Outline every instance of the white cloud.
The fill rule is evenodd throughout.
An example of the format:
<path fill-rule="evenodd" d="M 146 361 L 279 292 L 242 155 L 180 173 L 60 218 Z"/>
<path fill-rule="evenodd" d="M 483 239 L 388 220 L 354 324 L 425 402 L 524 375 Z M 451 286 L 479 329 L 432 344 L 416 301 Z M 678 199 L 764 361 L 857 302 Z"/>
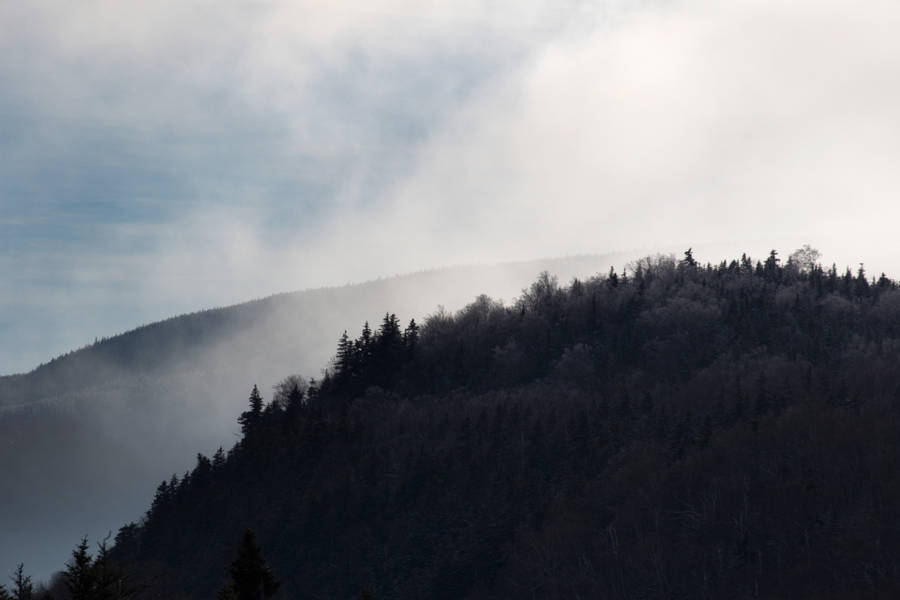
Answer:
<path fill-rule="evenodd" d="M 470 258 L 486 255 L 505 258 L 596 249 L 763 238 L 790 243 L 809 238 L 844 252 L 855 246 L 858 255 L 872 248 L 864 230 L 888 237 L 900 209 L 892 200 L 900 189 L 900 176 L 892 166 L 900 156 L 900 86 L 891 75 L 900 57 L 900 40 L 894 35 L 900 14 L 895 4 L 877 3 L 862 11 L 850 3 L 826 2 L 777 3 L 746 1 L 723 4 L 700 2 L 630 15 L 616 29 L 551 42 L 527 65 L 487 89 L 447 122 L 422 153 L 415 173 L 392 191 L 396 214 L 412 215 L 435 245 Z"/>
<path fill-rule="evenodd" d="M 188 310 L 287 289 L 350 281 L 441 265 L 615 250 L 724 243 L 728 251 L 774 245 L 785 251 L 809 241 L 842 265 L 860 260 L 900 275 L 900 262 L 891 243 L 900 186 L 900 83 L 894 76 L 900 63 L 900 7 L 882 0 L 859 6 L 833 0 L 783 3 L 766 0 L 647 2 L 415 3 L 385 0 L 360 5 L 274 2 L 36 2 L 0 4 L 0 81 L 10 92 L 0 126 L 14 133 L 3 146 L 4 203 L 20 207 L 33 196 L 47 205 L 1 221 L 8 231 L 39 231 L 42 223 L 57 224 L 96 194 L 122 213 L 87 238 L 13 247 L 18 266 L 34 274 L 63 273 L 64 286 L 35 285 L 20 292 L 20 301 L 40 295 L 42 305 L 94 302 L 99 295 L 139 322 L 163 310 Z M 154 209 L 129 215 L 137 201 Z M 16 274 L 6 261 L 0 275 Z"/>

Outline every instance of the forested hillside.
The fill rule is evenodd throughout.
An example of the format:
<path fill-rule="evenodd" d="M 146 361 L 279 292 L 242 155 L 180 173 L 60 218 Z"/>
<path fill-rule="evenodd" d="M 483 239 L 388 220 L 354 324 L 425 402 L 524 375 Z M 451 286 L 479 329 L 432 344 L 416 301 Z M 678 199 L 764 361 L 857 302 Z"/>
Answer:
<path fill-rule="evenodd" d="M 333 351 L 335 334 L 389 308 L 420 319 L 442 304 L 458 310 L 483 290 L 510 298 L 527 286 L 542 268 L 572 275 L 592 273 L 627 261 L 622 255 L 572 257 L 539 261 L 438 269 L 359 284 L 283 294 L 224 308 L 211 309 L 150 324 L 61 356 L 26 374 L 0 378 L 0 469 L 4 480 L 0 503 L 0 565 L 23 561 L 39 579 L 44 579 L 65 560 L 73 540 L 87 533 L 94 539 L 138 516 L 153 497 L 154 479 L 189 468 L 196 451 L 212 452 L 218 445 L 232 446 L 239 431 L 233 417 L 243 409 L 245 393 L 235 393 L 255 381 L 267 395 L 272 385 L 289 373 L 317 375 Z"/>
<path fill-rule="evenodd" d="M 329 375 L 317 382 L 288 377 L 267 404 L 255 388 L 239 421 L 243 437 L 229 451 L 198 457 L 195 469 L 162 483 L 144 520 L 121 528 L 112 554 L 131 574 L 143 597 L 212 598 L 221 589 L 243 531 L 251 528 L 280 585 L 276 598 L 695 598 L 888 598 L 900 595 L 898 515 L 900 508 L 900 290 L 892 280 L 820 267 L 801 251 L 783 264 L 774 251 L 763 263 L 744 258 L 703 267 L 687 252 L 683 260 L 645 260 L 631 270 L 562 285 L 545 273 L 510 307 L 483 297 L 456 314 L 436 313 L 419 326 L 388 313 L 377 327 L 365 326 L 358 337 L 342 336 Z"/>

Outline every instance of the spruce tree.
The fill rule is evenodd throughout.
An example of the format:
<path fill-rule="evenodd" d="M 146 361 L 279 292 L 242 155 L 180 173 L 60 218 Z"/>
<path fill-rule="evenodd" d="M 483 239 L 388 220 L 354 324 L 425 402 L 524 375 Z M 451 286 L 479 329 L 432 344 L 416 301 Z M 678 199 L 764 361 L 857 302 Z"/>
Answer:
<path fill-rule="evenodd" d="M 249 432 L 254 430 L 261 420 L 263 405 L 263 401 L 257 386 L 254 384 L 249 397 L 249 404 L 250 410 L 242 413 L 238 419 L 238 423 L 242 426 L 242 432 L 246 437 Z"/>
<path fill-rule="evenodd" d="M 237 557 L 227 568 L 231 581 L 217 593 L 218 600 L 259 600 L 272 597 L 280 585 L 269 566 L 265 563 L 253 532 L 248 529 L 244 533 L 237 551 Z"/>
<path fill-rule="evenodd" d="M 411 319 L 403 334 L 403 340 L 408 350 L 413 351 L 417 345 L 418 339 L 418 332 L 419 328 L 414 319 Z"/>
<path fill-rule="evenodd" d="M 64 572 L 65 582 L 73 600 L 93 600 L 96 587 L 95 571 L 92 562 L 92 558 L 88 551 L 87 537 L 85 536 L 73 551 L 71 561 L 67 564 Z"/>
<path fill-rule="evenodd" d="M 14 573 L 10 578 L 13 583 L 12 592 L 10 597 L 14 600 L 32 600 L 34 595 L 34 591 L 30 576 L 24 575 L 24 566 L 21 562 L 17 567 Z"/>
<path fill-rule="evenodd" d="M 11 598 L 14 600 L 31 600 L 34 596 L 34 591 L 31 577 L 24 575 L 24 566 L 21 562 L 17 567 L 11 579 L 13 583 Z"/>
<path fill-rule="evenodd" d="M 350 375 L 352 367 L 353 351 L 353 345 L 350 340 L 346 330 L 345 330 L 339 340 L 335 362 L 335 373 L 337 377 L 346 377 Z"/>

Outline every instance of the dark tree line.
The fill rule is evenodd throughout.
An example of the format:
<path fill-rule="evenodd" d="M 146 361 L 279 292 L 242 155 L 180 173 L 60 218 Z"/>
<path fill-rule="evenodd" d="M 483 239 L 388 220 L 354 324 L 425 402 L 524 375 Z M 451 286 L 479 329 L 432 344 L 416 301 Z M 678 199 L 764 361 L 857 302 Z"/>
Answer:
<path fill-rule="evenodd" d="M 254 386 L 240 422 L 243 437 L 231 450 L 198 457 L 194 470 L 161 483 L 144 519 L 121 529 L 110 555 L 142 584 L 138 597 L 194 598 L 225 597 L 240 587 L 235 564 L 254 565 L 253 590 L 279 598 L 722 598 L 888 598 L 900 596 L 900 503 L 900 290 L 891 279 L 819 266 L 815 251 L 807 247 L 782 260 L 774 250 L 764 261 L 741 259 L 704 266 L 688 250 L 681 260 L 659 257 L 638 261 L 625 270 L 562 286 L 546 272 L 509 307 L 483 296 L 456 314 L 438 312 L 419 327 L 388 314 L 374 332 L 366 323 L 359 337 L 341 336 L 333 363 L 321 381 L 286 378 L 268 404 Z M 234 541 L 250 528 L 259 539 L 241 543 L 253 560 L 234 560 Z"/>

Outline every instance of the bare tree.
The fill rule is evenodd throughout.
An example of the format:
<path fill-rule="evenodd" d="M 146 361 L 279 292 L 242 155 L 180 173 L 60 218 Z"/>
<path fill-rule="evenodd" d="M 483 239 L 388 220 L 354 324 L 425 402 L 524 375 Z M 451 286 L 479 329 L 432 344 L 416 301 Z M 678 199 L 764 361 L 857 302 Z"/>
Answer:
<path fill-rule="evenodd" d="M 804 244 L 803 246 L 792 253 L 789 258 L 789 262 L 797 268 L 801 272 L 808 272 L 813 268 L 818 265 L 821 257 L 821 252 L 808 244 Z"/>

